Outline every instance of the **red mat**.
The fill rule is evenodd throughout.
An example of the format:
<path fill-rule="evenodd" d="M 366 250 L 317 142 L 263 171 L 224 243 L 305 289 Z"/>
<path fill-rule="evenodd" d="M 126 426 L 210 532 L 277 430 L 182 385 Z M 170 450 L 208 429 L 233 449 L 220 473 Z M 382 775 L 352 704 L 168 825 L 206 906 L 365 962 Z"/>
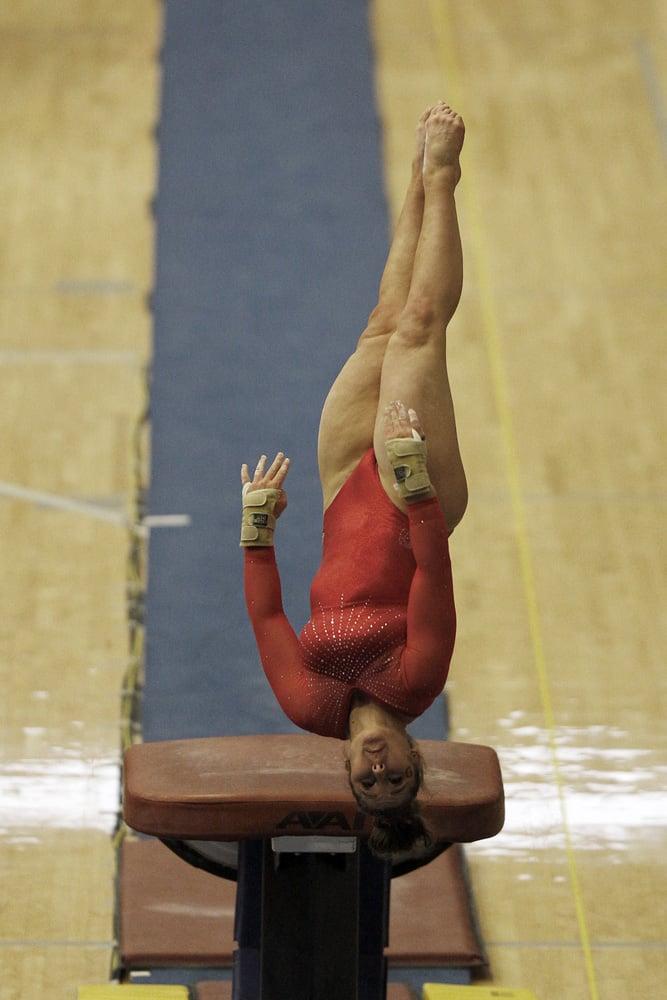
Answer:
<path fill-rule="evenodd" d="M 169 966 L 230 967 L 235 946 L 233 936 L 236 884 L 195 868 L 175 855 L 158 840 L 127 840 L 122 845 L 120 872 L 120 965 L 127 970 Z M 472 967 L 484 964 L 483 950 L 476 933 L 463 872 L 462 854 L 459 847 L 453 847 L 427 866 L 391 881 L 389 966 L 439 966 Z"/>

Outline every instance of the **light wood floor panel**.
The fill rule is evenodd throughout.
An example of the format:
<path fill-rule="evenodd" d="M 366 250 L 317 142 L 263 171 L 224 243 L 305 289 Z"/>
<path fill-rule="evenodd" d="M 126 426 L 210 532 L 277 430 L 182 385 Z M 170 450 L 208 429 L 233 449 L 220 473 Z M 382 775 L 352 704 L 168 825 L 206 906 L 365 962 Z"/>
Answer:
<path fill-rule="evenodd" d="M 449 690 L 455 736 L 497 746 L 508 786 L 508 820 L 501 836 L 467 851 L 494 984 L 532 988 L 540 1000 L 610 1000 L 626 992 L 655 1000 L 665 991 L 664 665 L 666 622 L 664 332 L 667 328 L 665 184 L 667 157 L 667 8 L 663 3 L 562 0 L 551 3 L 374 0 L 369 9 L 376 43 L 378 108 L 384 128 L 387 194 L 395 216 L 407 180 L 415 119 L 425 105 L 441 95 L 461 104 L 468 127 L 459 200 L 466 264 L 465 293 L 450 332 L 451 373 L 471 491 L 470 510 L 452 540 L 461 628 Z M 0 10 L 3 168 L 0 183 L 5 238 L 0 253 L 0 545 L 3 562 L 0 667 L 2 727 L 0 865 L 6 897 L 0 917 L 1 999 L 73 995 L 79 982 L 105 981 L 110 964 L 113 879 L 109 805 L 119 747 L 118 704 L 127 655 L 124 598 L 127 532 L 101 516 L 123 517 L 131 489 L 130 434 L 144 401 L 141 367 L 149 355 L 153 233 L 148 207 L 154 188 L 160 6 L 155 0 L 18 1 Z M 61 509 L 67 499 L 83 504 L 78 513 Z M 12 498 L 11 485 L 33 492 Z"/>
<path fill-rule="evenodd" d="M 468 127 L 458 199 L 466 268 L 464 295 L 450 331 L 450 365 L 472 502 L 452 541 L 460 630 L 449 689 L 454 734 L 498 747 L 508 795 L 506 829 L 493 841 L 467 851 L 494 984 L 532 988 L 540 1000 L 612 998 L 627 988 L 657 1000 L 665 970 L 665 692 L 663 659 L 667 589 L 665 430 L 665 365 L 667 225 L 665 216 L 667 12 L 662 4 L 641 3 L 632 7 L 595 1 L 540 4 L 422 0 L 407 7 L 396 0 L 376 0 L 371 9 L 378 53 L 378 99 L 385 132 L 387 190 L 395 215 L 405 186 L 414 119 L 435 97 L 447 97 L 463 111 Z"/>
<path fill-rule="evenodd" d="M 25 996 L 40 997 L 76 998 L 78 985 L 82 983 L 104 983 L 108 967 L 108 942 L 95 943 L 87 942 L 73 942 L 69 945 L 50 945 L 37 941 L 30 941 L 21 946 L 3 948 L 2 959 L 3 981 L 0 985 L 0 1000 L 24 1000 Z"/>
<path fill-rule="evenodd" d="M 4 237 L 0 254 L 0 583 L 0 663 L 2 746 L 0 753 L 0 871 L 4 891 L 0 917 L 0 1000 L 34 997 L 74 997 L 81 982 L 106 982 L 112 962 L 115 869 L 111 835 L 117 814 L 121 687 L 128 664 L 128 632 L 125 599 L 129 536 L 124 522 L 132 512 L 132 435 L 146 399 L 142 369 L 150 353 L 150 320 L 146 299 L 151 285 L 153 229 L 149 206 L 155 187 L 156 152 L 153 133 L 158 103 L 157 61 L 161 8 L 155 0 L 61 0 L 56 4 L 18 0 L 0 10 L 0 60 L 2 167 L 0 182 Z"/>
<path fill-rule="evenodd" d="M 30 909 L 25 907 L 25 897 L 7 895 L 3 905 L 3 922 L 12 929 L 10 942 L 16 942 L 15 947 L 33 942 L 52 947 L 65 947 L 68 942 L 96 944 L 105 943 L 108 951 L 109 929 L 108 924 L 114 874 L 112 860 L 108 851 L 108 837 L 104 832 L 95 833 L 85 829 L 78 830 L 75 825 L 78 817 L 74 813 L 69 830 L 50 830 L 37 836 L 35 829 L 16 830 L 9 842 L 3 845 L 1 864 L 4 885 L 13 880 L 19 884 L 33 887 Z M 72 905 L 68 907 L 53 904 L 72 897 Z"/>
<path fill-rule="evenodd" d="M 490 960 L 500 983 L 529 983 L 538 1000 L 544 997 L 571 997 L 571 985 L 573 981 L 586 979 L 586 969 L 576 943 L 571 946 L 559 947 L 534 945 L 529 947 L 509 943 L 497 948 L 492 946 L 489 950 Z"/>

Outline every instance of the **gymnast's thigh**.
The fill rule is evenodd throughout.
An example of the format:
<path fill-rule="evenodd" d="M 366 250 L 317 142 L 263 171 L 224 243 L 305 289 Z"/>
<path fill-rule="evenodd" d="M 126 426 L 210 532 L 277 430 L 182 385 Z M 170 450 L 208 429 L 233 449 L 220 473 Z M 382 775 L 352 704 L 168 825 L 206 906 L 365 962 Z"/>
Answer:
<path fill-rule="evenodd" d="M 345 364 L 332 386 L 322 410 L 318 441 L 318 461 L 325 510 L 363 456 L 373 444 L 383 360 L 388 337 L 362 337 L 355 351 Z"/>
<path fill-rule="evenodd" d="M 398 507 L 403 506 L 393 489 L 394 475 L 386 454 L 383 415 L 384 405 L 400 399 L 407 407 L 416 409 L 427 439 L 429 476 L 439 498 L 450 532 L 463 516 L 467 502 L 467 485 L 459 448 L 454 408 L 447 369 L 445 336 L 436 337 L 412 338 L 395 335 L 387 347 L 382 372 L 374 437 L 374 443 L 381 480 L 389 496 Z"/>

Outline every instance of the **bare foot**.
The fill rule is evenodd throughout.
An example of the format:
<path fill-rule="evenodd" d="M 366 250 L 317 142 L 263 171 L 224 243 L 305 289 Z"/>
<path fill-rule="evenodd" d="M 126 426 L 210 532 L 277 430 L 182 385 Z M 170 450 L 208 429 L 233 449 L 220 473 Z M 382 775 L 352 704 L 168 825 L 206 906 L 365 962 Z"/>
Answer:
<path fill-rule="evenodd" d="M 441 102 L 432 108 L 426 121 L 426 133 L 424 159 L 424 176 L 445 172 L 454 179 L 454 184 L 458 183 L 461 173 L 459 158 L 465 135 L 465 127 L 462 117 L 445 103 Z"/>
<path fill-rule="evenodd" d="M 426 134 L 426 123 L 433 109 L 429 106 L 421 115 L 417 123 L 415 139 L 415 149 L 412 166 L 415 174 L 418 170 L 420 177 L 423 169 Z"/>

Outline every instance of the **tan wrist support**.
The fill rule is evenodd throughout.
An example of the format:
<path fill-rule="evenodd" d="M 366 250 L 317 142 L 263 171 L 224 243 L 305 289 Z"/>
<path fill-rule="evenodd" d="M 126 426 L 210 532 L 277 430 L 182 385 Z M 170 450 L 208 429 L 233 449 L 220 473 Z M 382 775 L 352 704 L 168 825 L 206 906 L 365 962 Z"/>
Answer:
<path fill-rule="evenodd" d="M 275 489 L 259 489 L 257 490 L 245 490 L 243 494 L 243 509 L 240 545 L 246 547 L 264 547 L 273 545 L 273 538 L 276 519 L 273 513 L 282 491 Z"/>
<path fill-rule="evenodd" d="M 395 488 L 399 496 L 406 501 L 424 499 L 434 493 L 428 473 L 426 461 L 427 457 L 427 450 L 425 440 L 409 437 L 389 439 L 386 443 L 387 451 L 396 479 Z"/>

